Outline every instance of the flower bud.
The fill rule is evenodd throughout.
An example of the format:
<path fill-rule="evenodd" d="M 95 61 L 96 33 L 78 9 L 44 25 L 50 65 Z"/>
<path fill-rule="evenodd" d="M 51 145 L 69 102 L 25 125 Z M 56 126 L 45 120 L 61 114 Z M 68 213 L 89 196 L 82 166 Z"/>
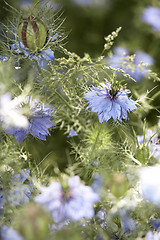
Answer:
<path fill-rule="evenodd" d="M 42 21 L 34 17 L 30 16 L 28 18 L 24 18 L 20 24 L 19 23 L 18 31 L 18 35 L 21 41 L 24 45 L 27 48 L 31 50 L 37 50 L 42 48 L 45 44 L 47 37 L 47 31 L 46 27 Z"/>

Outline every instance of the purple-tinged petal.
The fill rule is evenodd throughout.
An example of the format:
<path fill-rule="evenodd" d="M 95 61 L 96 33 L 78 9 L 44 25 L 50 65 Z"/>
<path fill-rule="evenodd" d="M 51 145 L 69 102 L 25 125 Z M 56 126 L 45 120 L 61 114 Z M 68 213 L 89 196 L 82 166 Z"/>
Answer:
<path fill-rule="evenodd" d="M 54 57 L 54 52 L 50 49 L 45 49 L 47 50 L 43 50 L 41 53 L 42 57 L 47 60 L 52 60 L 52 62 L 55 58 Z"/>

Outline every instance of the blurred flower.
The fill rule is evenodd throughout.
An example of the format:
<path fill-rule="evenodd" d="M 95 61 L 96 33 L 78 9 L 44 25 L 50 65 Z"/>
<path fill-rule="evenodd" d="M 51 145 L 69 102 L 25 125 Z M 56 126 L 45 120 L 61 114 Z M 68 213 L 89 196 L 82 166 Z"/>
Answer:
<path fill-rule="evenodd" d="M 133 78 L 138 81 L 139 81 L 147 74 L 147 70 L 149 70 L 149 65 L 153 65 L 154 63 L 154 61 L 152 57 L 148 54 L 137 50 L 135 53 L 135 57 L 133 63 L 133 69 L 132 69 L 127 65 L 132 62 L 126 59 L 128 58 L 126 58 L 129 54 L 128 50 L 124 48 L 118 47 L 117 46 L 114 50 L 114 55 L 113 53 L 112 57 L 107 57 L 107 61 L 108 61 L 110 66 L 117 69 L 118 68 L 122 69 L 125 73 L 130 75 Z M 142 61 L 145 65 L 141 65 Z"/>
<path fill-rule="evenodd" d="M 24 129 L 20 127 L 9 127 L 5 129 L 5 132 L 9 134 L 14 135 L 18 143 L 20 143 L 29 133 L 35 137 L 42 140 L 46 140 L 46 136 L 50 135 L 48 128 L 50 128 L 54 126 L 51 121 L 50 119 L 53 117 L 52 114 L 54 110 L 54 108 L 51 109 L 51 107 L 49 105 L 45 106 L 39 103 L 39 101 L 35 99 L 33 100 L 31 99 L 33 98 L 28 96 L 25 100 L 24 103 L 19 106 L 19 110 L 23 110 L 24 106 L 26 107 L 28 106 L 26 114 L 27 114 L 29 123 L 28 127 L 25 129 Z"/>
<path fill-rule="evenodd" d="M 74 136 L 78 136 L 78 135 L 74 129 L 71 129 L 67 137 L 68 138 Z"/>
<path fill-rule="evenodd" d="M 160 161 L 160 148 L 158 136 L 158 132 L 157 134 L 156 131 L 153 131 L 149 129 L 147 129 L 144 137 L 144 135 L 137 135 L 137 138 L 139 145 L 143 146 L 145 144 L 144 148 L 145 147 L 148 146 L 150 153 L 150 157 L 152 156 L 156 158 L 156 159 Z"/>
<path fill-rule="evenodd" d="M 119 47 L 115 47 L 113 52 L 114 54 L 110 57 L 108 57 L 106 58 L 109 63 L 110 66 L 114 68 L 118 68 L 122 69 L 122 62 L 125 61 L 125 57 L 129 55 L 129 53 L 127 49 L 125 48 Z"/>
<path fill-rule="evenodd" d="M 97 194 L 93 191 L 91 187 L 81 184 L 78 176 L 74 176 L 76 177 L 69 178 L 67 184 L 65 183 L 66 186 L 61 185 L 61 183 L 57 182 L 53 182 L 47 187 L 42 187 L 42 192 L 39 196 L 35 197 L 35 201 L 41 204 L 45 207 L 44 208 L 50 212 L 55 222 L 58 223 L 62 221 L 67 219 L 71 219 L 73 221 L 77 221 L 83 218 L 91 218 L 95 215 L 94 214 L 93 204 L 99 201 L 99 198 Z"/>
<path fill-rule="evenodd" d="M 145 76 L 146 76 L 147 72 L 148 69 L 149 71 L 149 65 L 153 65 L 154 63 L 154 61 L 152 57 L 148 54 L 141 51 L 136 51 L 135 53 L 135 57 L 134 62 L 133 62 L 135 66 L 134 67 L 134 71 L 128 69 L 126 72 L 128 74 L 136 80 L 139 81 Z M 140 65 L 143 61 L 143 64 L 147 64 L 144 66 L 140 66 Z"/>
<path fill-rule="evenodd" d="M 17 38 L 17 43 L 12 45 L 11 45 L 10 49 L 16 53 L 24 53 L 24 54 L 27 58 L 33 60 L 31 59 L 37 60 L 40 67 L 41 69 L 43 66 L 43 61 L 48 60 L 46 61 L 51 60 L 53 61 L 54 59 L 54 54 L 52 50 L 50 49 L 46 49 L 42 51 L 34 52 L 29 49 L 25 47 L 18 37 Z"/>
<path fill-rule="evenodd" d="M 131 232 L 129 231 L 134 231 L 136 228 L 136 224 L 133 219 L 129 217 L 129 211 L 124 211 L 126 210 L 122 211 L 121 210 L 120 216 L 120 220 L 122 228 L 124 232 L 128 231 Z"/>
<path fill-rule="evenodd" d="M 156 232 L 154 233 L 151 231 L 149 231 L 146 236 L 146 240 L 159 240 L 160 238 L 160 232 Z"/>
<path fill-rule="evenodd" d="M 5 56 L 1 56 L 0 54 L 0 61 L 4 62 L 8 60 L 9 60 L 9 58 Z"/>
<path fill-rule="evenodd" d="M 23 115 L 18 111 L 17 106 L 19 103 L 18 98 L 12 100 L 11 94 L 9 93 L 3 94 L 5 95 L 0 96 L 0 119 L 2 122 L 4 127 L 8 128 L 13 126 L 14 127 L 27 128 L 29 123 L 27 117 Z"/>
<path fill-rule="evenodd" d="M 160 228 L 160 219 L 156 219 L 151 221 L 151 224 L 157 232 L 158 228 Z"/>
<path fill-rule="evenodd" d="M 33 0 L 20 0 L 19 4 L 21 8 L 26 9 L 30 7 L 31 7 L 31 6 L 33 2 Z"/>
<path fill-rule="evenodd" d="M 33 187 L 29 179 L 30 170 L 25 169 L 21 170 L 16 174 L 13 175 L 11 179 L 10 186 L 9 190 L 7 185 L 7 188 L 1 188 L 0 193 L 2 201 L 0 204 L 1 207 L 5 205 L 6 202 L 11 204 L 15 206 L 28 203 L 31 195 L 31 191 L 33 188 Z M 26 185 L 25 182 L 27 179 L 28 183 Z"/>
<path fill-rule="evenodd" d="M 139 175 L 140 179 L 140 187 L 142 195 L 144 198 L 144 199 L 154 203 L 160 206 L 160 165 L 153 165 L 155 166 L 150 166 L 141 168 L 140 171 Z"/>
<path fill-rule="evenodd" d="M 102 7 L 103 6 L 104 8 L 105 3 L 106 5 L 107 0 L 72 0 L 73 2 L 79 5 L 87 6 L 94 7 Z"/>
<path fill-rule="evenodd" d="M 155 31 L 160 31 L 160 8 L 155 7 L 151 6 L 148 6 L 148 7 L 144 9 L 141 17 L 141 20 L 147 23 L 151 26 L 152 26 Z"/>
<path fill-rule="evenodd" d="M 92 4 L 92 0 L 71 0 L 75 3 L 81 5 L 86 5 L 84 6 L 91 5 Z"/>
<path fill-rule="evenodd" d="M 123 119 L 127 120 L 128 118 L 127 112 L 133 111 L 137 108 L 135 102 L 129 98 L 127 94 L 131 92 L 128 90 L 124 90 L 121 88 L 115 92 L 115 91 L 112 90 L 112 88 L 111 84 L 107 83 L 105 84 L 101 84 L 101 86 L 97 87 L 92 87 L 92 91 L 85 94 L 84 99 L 88 100 L 89 101 L 89 105 L 86 109 L 91 108 L 91 112 L 97 112 L 98 114 L 99 120 L 101 124 L 104 121 L 108 121 L 111 117 L 113 118 L 116 123 L 118 119 L 121 123 Z"/>
<path fill-rule="evenodd" d="M 93 177 L 93 182 L 91 186 L 95 193 L 96 192 L 98 194 L 100 194 L 102 185 L 102 180 L 101 176 L 97 173 L 95 173 Z"/>
<path fill-rule="evenodd" d="M 2 227 L 0 233 L 1 231 L 0 238 L 2 240 L 24 240 L 24 238 L 17 233 L 12 227 L 9 227 L 5 225 L 3 226 Z"/>

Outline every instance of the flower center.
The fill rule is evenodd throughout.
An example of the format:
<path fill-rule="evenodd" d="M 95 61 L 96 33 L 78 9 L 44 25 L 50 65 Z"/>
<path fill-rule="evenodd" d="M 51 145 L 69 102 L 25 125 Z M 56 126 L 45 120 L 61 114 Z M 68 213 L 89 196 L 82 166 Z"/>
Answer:
<path fill-rule="evenodd" d="M 118 92 L 118 90 L 116 90 L 110 89 L 109 91 L 109 95 L 111 99 L 115 98 Z"/>

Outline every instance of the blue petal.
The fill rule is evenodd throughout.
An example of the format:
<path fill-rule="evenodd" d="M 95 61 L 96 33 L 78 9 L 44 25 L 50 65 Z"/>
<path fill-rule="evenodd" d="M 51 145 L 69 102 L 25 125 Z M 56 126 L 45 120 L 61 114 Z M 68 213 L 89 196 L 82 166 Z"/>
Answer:
<path fill-rule="evenodd" d="M 50 49 L 45 49 L 47 50 L 43 50 L 41 53 L 41 55 L 44 59 L 48 60 L 52 60 L 52 62 L 55 58 L 54 59 L 54 54 L 52 50 Z"/>
<path fill-rule="evenodd" d="M 0 54 L 0 61 L 4 62 L 8 60 L 9 60 L 9 58 L 5 56 L 1 56 Z"/>

